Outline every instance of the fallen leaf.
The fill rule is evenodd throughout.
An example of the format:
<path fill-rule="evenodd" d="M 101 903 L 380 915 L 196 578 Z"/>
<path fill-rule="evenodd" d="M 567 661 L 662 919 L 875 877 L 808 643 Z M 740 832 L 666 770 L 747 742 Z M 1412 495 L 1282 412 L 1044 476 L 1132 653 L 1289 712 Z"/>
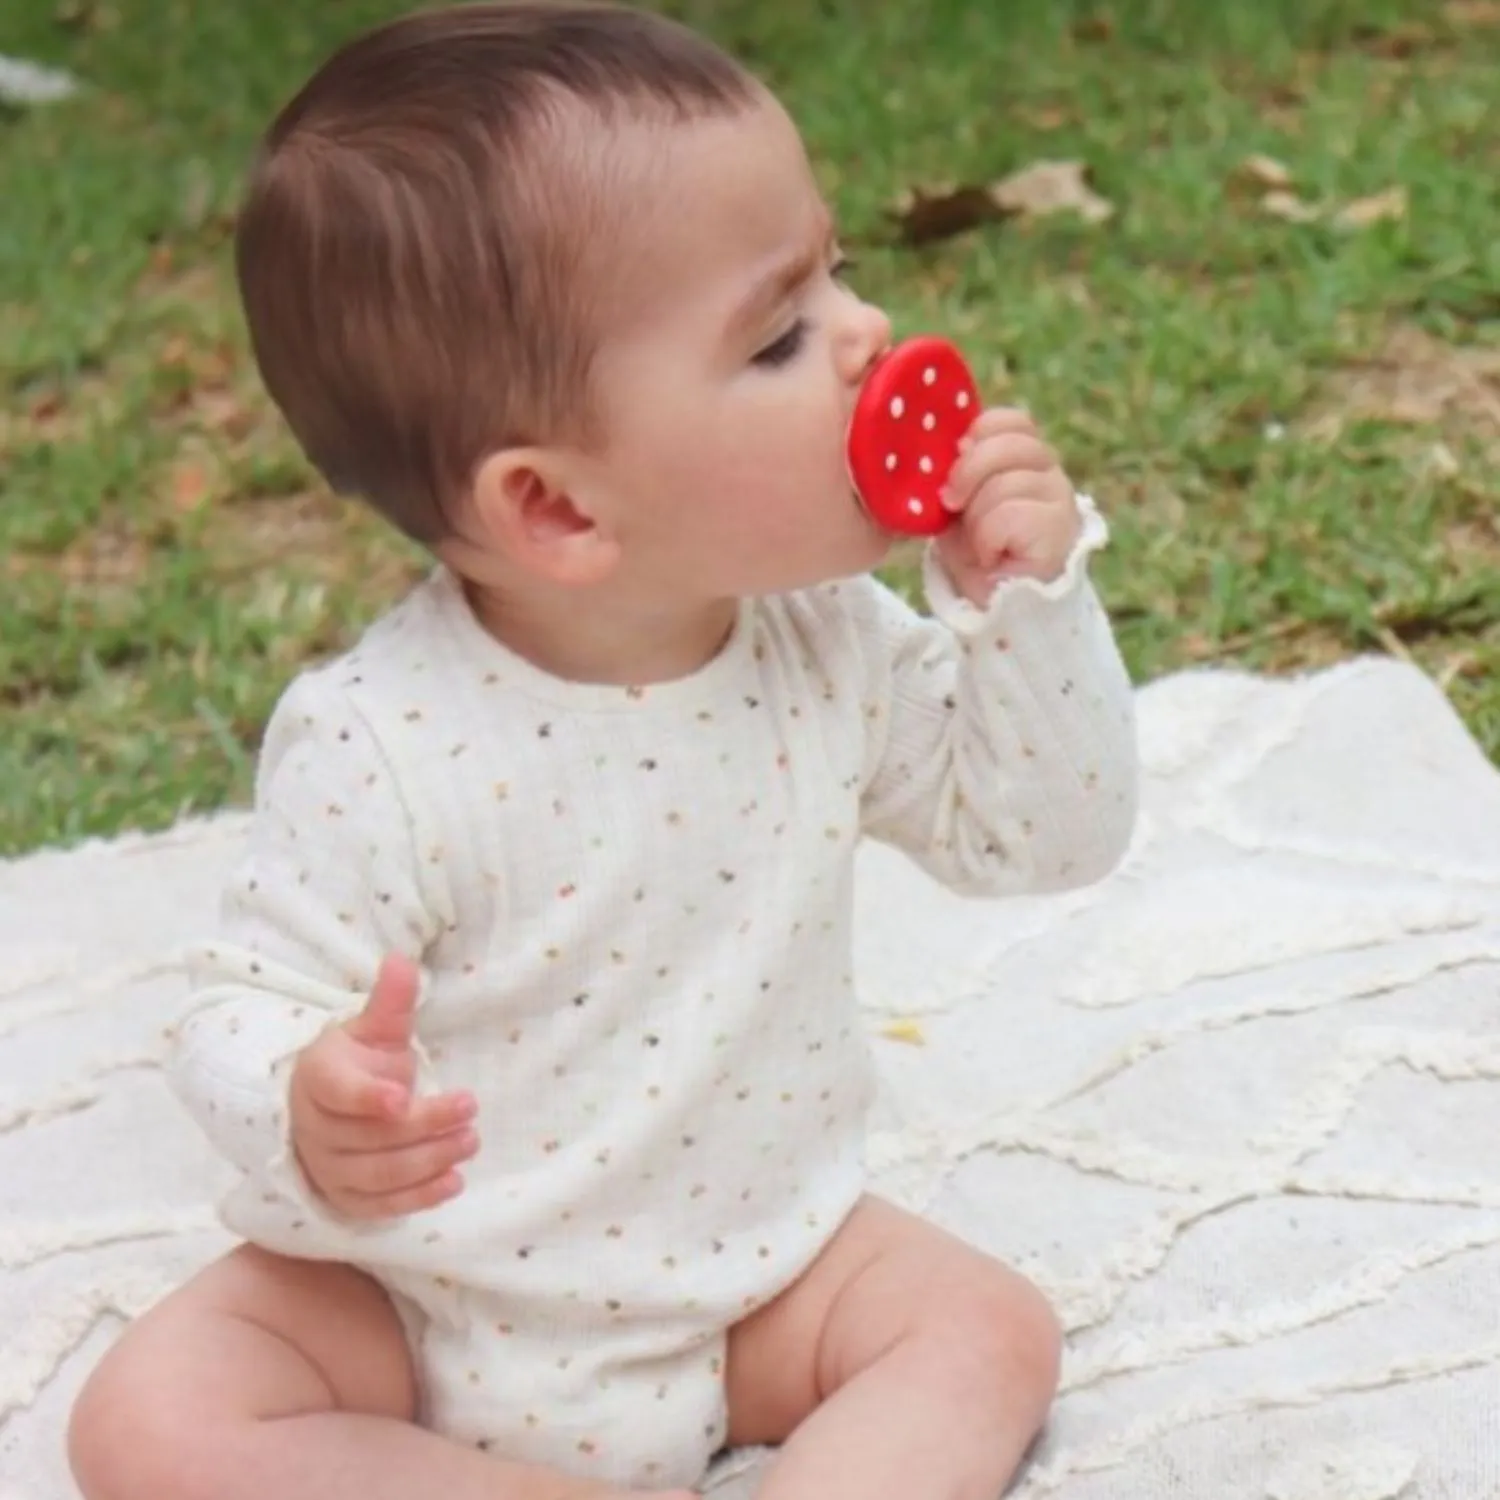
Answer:
<path fill-rule="evenodd" d="M 1294 178 L 1289 168 L 1277 159 L 1264 154 L 1255 153 L 1248 156 L 1236 167 L 1235 174 L 1239 179 L 1268 190 L 1291 190 Z"/>
<path fill-rule="evenodd" d="M 1320 216 L 1320 211 L 1300 198 L 1293 191 L 1275 190 L 1264 195 L 1260 203 L 1261 210 L 1270 216 L 1294 223 L 1308 223 L 1316 221 Z"/>
<path fill-rule="evenodd" d="M 1444 5 L 1442 13 L 1444 20 L 1455 26 L 1464 27 L 1500 27 L 1500 0 L 1450 0 Z"/>
<path fill-rule="evenodd" d="M 1406 60 L 1434 43 L 1437 37 L 1431 28 L 1419 22 L 1404 22 L 1384 29 L 1375 25 L 1356 32 L 1356 41 L 1363 51 L 1373 56 L 1395 60 Z"/>
<path fill-rule="evenodd" d="M 1093 191 L 1088 184 L 1088 167 L 1079 161 L 1043 161 L 1024 168 L 991 185 L 989 191 L 1002 212 L 1037 217 L 1070 211 L 1075 212 L 1087 222 L 1101 223 L 1114 214 L 1114 205 Z"/>
<path fill-rule="evenodd" d="M 916 1022 L 909 1020 L 897 1020 L 882 1028 L 881 1035 L 887 1039 L 909 1045 L 926 1046 L 925 1036 Z"/>
<path fill-rule="evenodd" d="M 1022 123 L 1037 131 L 1050 132 L 1060 129 L 1073 122 L 1075 117 L 1067 108 L 1055 106 L 1021 106 L 1016 109 L 1015 114 Z"/>
<path fill-rule="evenodd" d="M 1383 345 L 1332 378 L 1303 429 L 1310 441 L 1336 442 L 1351 421 L 1372 421 L 1437 431 L 1420 436 L 1424 446 L 1441 441 L 1457 456 L 1473 445 L 1500 460 L 1500 347 L 1451 345 L 1412 325 L 1399 325 L 1389 333 Z"/>
<path fill-rule="evenodd" d="M 1075 40 L 1087 43 L 1102 42 L 1110 40 L 1114 34 L 1115 24 L 1112 16 L 1107 12 L 1099 12 L 1079 19 L 1072 25 L 1071 33 Z"/>
<path fill-rule="evenodd" d="M 1351 201 L 1334 216 L 1334 223 L 1341 228 L 1364 228 L 1383 221 L 1404 219 L 1408 208 L 1408 192 L 1403 186 L 1396 186 L 1376 194 Z"/>
<path fill-rule="evenodd" d="M 949 238 L 1004 216 L 989 189 L 982 186 L 969 185 L 935 192 L 919 188 L 910 190 L 897 205 L 895 212 L 900 238 L 904 243 L 914 246 Z"/>
<path fill-rule="evenodd" d="M 968 184 L 931 190 L 918 187 L 907 192 L 893 211 L 901 241 L 912 246 L 952 237 L 982 224 L 1013 217 L 1039 218 L 1071 210 L 1089 223 L 1103 222 L 1114 214 L 1114 206 L 1087 186 L 1087 166 L 1077 161 L 1041 161 L 988 185 Z"/>

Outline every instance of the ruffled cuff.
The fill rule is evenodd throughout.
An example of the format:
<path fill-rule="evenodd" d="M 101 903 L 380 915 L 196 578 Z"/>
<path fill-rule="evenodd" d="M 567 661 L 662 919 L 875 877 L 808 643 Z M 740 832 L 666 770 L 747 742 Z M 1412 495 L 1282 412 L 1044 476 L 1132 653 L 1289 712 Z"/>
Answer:
<path fill-rule="evenodd" d="M 999 580 L 986 607 L 981 608 L 958 592 L 934 546 L 927 547 L 923 560 L 923 585 L 930 611 L 957 635 L 967 639 L 1004 636 L 1028 618 L 1083 608 L 1092 598 L 1092 590 L 1087 587 L 1089 558 L 1108 543 L 1108 526 L 1091 497 L 1079 493 L 1076 499 L 1081 524 L 1079 535 L 1060 574 L 1046 581 L 1024 576 Z"/>

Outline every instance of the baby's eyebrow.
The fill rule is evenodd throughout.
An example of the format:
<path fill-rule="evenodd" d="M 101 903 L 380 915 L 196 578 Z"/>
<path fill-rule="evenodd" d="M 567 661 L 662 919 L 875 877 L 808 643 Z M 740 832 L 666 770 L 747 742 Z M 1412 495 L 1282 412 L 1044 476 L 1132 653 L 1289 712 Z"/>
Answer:
<path fill-rule="evenodd" d="M 746 332 L 796 289 L 827 264 L 838 238 L 832 219 L 825 216 L 821 222 L 822 243 L 809 243 L 781 257 L 756 276 L 749 289 L 737 304 L 728 324 L 728 336 L 733 338 Z"/>

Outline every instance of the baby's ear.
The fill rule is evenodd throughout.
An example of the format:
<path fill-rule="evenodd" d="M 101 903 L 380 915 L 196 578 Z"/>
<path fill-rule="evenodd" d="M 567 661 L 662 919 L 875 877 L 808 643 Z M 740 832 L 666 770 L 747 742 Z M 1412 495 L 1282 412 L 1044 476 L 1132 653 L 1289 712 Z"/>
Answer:
<path fill-rule="evenodd" d="M 604 580 L 618 564 L 618 547 L 580 497 L 580 477 L 564 453 L 544 448 L 512 448 L 493 453 L 480 464 L 474 480 L 471 505 L 483 545 L 504 556 L 510 563 L 560 585 L 584 587 Z"/>

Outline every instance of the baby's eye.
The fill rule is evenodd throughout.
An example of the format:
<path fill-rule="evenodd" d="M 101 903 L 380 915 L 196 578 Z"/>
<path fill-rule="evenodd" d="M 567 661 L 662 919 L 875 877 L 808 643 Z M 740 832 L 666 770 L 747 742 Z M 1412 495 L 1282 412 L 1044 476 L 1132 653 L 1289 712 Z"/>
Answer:
<path fill-rule="evenodd" d="M 830 268 L 830 274 L 835 280 L 847 281 L 849 277 L 857 268 L 857 264 L 852 258 L 841 255 L 835 259 Z"/>
<path fill-rule="evenodd" d="M 795 358 L 802 349 L 808 329 L 807 319 L 799 317 L 784 333 L 753 356 L 752 363 L 761 368 L 775 368 L 785 365 Z"/>

